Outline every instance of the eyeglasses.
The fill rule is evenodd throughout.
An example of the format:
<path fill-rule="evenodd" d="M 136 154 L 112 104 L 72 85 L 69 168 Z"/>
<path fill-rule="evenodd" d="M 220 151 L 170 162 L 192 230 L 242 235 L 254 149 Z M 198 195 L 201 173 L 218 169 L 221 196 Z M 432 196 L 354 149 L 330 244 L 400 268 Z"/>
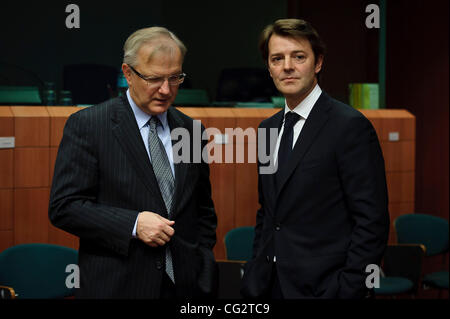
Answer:
<path fill-rule="evenodd" d="M 169 85 L 173 86 L 181 84 L 184 80 L 187 74 L 183 73 L 173 75 L 166 77 L 148 77 L 143 75 L 137 71 L 130 65 L 128 65 L 134 73 L 147 82 L 147 85 L 151 87 L 157 87 L 162 85 L 167 78 Z"/>

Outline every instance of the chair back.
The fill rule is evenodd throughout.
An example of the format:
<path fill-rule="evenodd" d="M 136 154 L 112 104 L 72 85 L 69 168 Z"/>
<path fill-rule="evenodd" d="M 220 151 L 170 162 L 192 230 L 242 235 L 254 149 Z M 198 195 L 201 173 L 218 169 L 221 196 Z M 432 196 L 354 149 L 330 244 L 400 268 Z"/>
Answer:
<path fill-rule="evenodd" d="M 219 77 L 216 100 L 217 101 L 246 102 L 271 102 L 271 97 L 276 96 L 278 92 L 266 68 L 252 68 L 246 67 L 244 68 L 231 68 L 223 69 Z"/>
<path fill-rule="evenodd" d="M 232 260 L 247 261 L 251 259 L 253 251 L 254 231 L 254 226 L 244 226 L 242 227 L 238 227 L 231 230 L 226 234 L 224 240 L 226 251 L 226 255 L 228 260 Z"/>
<path fill-rule="evenodd" d="M 449 243 L 449 225 L 448 221 L 442 218 L 430 215 L 415 213 L 417 214 L 407 214 L 397 217 L 394 221 L 394 225 L 397 235 L 398 244 L 423 244 L 426 249 L 426 255 L 429 256 L 437 255 L 448 251 Z"/>
<path fill-rule="evenodd" d="M 35 243 L 18 245 L 8 248 L 0 253 L 0 285 L 12 287 L 17 295 L 19 299 L 39 299 L 60 298 L 73 296 L 73 289 L 66 287 L 66 279 L 72 272 L 66 273 L 66 267 L 70 264 L 78 264 L 78 252 L 74 249 L 58 245 Z"/>
<path fill-rule="evenodd" d="M 401 244 L 399 245 L 388 245 L 385 251 L 383 262 L 383 270 L 386 276 L 391 277 L 400 277 L 409 279 L 413 284 L 412 292 L 417 292 L 422 274 L 422 264 L 426 249 L 423 245 L 417 244 Z"/>
<path fill-rule="evenodd" d="M 241 282 L 244 270 L 245 262 L 241 261 L 221 260 L 217 260 L 218 270 L 219 274 L 218 295 L 218 299 L 239 299 L 243 298 L 240 292 Z"/>
<path fill-rule="evenodd" d="M 118 69 L 108 65 L 88 64 L 75 64 L 71 65 L 65 65 L 63 69 L 63 84 L 64 90 L 69 90 L 72 94 L 73 105 L 82 104 L 97 104 L 105 101 L 112 97 L 117 88 L 117 83 Z"/>

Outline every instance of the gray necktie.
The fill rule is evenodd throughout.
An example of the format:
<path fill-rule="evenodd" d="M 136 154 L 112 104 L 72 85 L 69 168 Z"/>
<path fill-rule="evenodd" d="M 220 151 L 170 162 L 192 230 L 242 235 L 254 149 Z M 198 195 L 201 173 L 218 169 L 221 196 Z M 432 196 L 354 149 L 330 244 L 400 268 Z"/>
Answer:
<path fill-rule="evenodd" d="M 162 125 L 160 121 L 156 116 L 152 116 L 149 122 L 150 127 L 148 141 L 152 163 L 154 173 L 158 182 L 161 193 L 168 213 L 168 217 L 170 220 L 172 209 L 172 205 L 174 190 L 174 178 L 165 149 L 157 133 L 157 125 Z M 171 252 L 167 245 L 166 252 L 166 271 L 171 280 L 175 283 Z"/>

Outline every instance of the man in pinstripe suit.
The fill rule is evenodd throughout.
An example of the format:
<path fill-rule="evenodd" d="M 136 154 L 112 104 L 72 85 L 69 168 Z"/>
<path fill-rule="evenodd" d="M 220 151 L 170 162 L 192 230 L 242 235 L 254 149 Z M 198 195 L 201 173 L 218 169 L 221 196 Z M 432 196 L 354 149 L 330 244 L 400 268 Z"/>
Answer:
<path fill-rule="evenodd" d="M 212 250 L 215 244 L 217 220 L 212 200 L 208 163 L 176 162 L 173 152 L 170 131 L 176 128 L 185 128 L 190 134 L 190 146 L 193 150 L 193 120 L 174 108 L 170 107 L 185 76 L 182 72 L 182 64 L 186 49 L 182 42 L 171 32 L 161 26 L 137 30 L 127 40 L 124 47 L 123 71 L 129 86 L 126 96 L 116 98 L 78 112 L 69 117 L 65 127 L 56 162 L 49 208 L 49 218 L 54 225 L 80 238 L 79 254 L 80 286 L 75 295 L 81 298 L 162 298 L 214 296 L 216 289 L 216 266 Z"/>

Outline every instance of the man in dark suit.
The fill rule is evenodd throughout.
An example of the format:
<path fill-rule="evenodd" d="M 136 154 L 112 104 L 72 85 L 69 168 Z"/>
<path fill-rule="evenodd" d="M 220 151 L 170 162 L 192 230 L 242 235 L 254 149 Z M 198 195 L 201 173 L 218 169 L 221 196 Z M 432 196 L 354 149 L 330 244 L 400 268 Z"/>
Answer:
<path fill-rule="evenodd" d="M 56 161 L 48 215 L 54 225 L 79 237 L 80 288 L 75 292 L 78 298 L 180 298 L 216 296 L 216 266 L 212 249 L 215 244 L 217 219 L 212 201 L 208 163 L 192 162 L 194 121 L 171 106 L 185 75 L 181 70 L 186 48 L 176 36 L 165 28 L 153 27 L 139 30 L 132 34 L 125 43 L 122 69 L 129 86 L 126 96 L 118 97 L 75 113 L 67 121 Z M 180 141 L 171 139 L 171 131 L 182 128 L 189 133 L 190 139 L 182 141 L 190 146 L 190 160 L 180 161 L 184 155 L 172 151 L 172 145 Z"/>
<path fill-rule="evenodd" d="M 294 19 L 281 19 L 265 28 L 261 36 L 260 48 L 276 87 L 285 96 L 286 104 L 284 109 L 261 123 L 259 128 L 264 130 L 279 129 L 278 140 L 270 142 L 269 138 L 261 144 L 271 149 L 277 168 L 275 174 L 263 174 L 264 163 L 259 162 L 259 198 L 260 208 L 257 212 L 253 256 L 246 266 L 241 291 L 245 297 L 298 298 L 362 298 L 368 295 L 366 267 L 370 264 L 379 264 L 387 242 L 389 225 L 387 190 L 383 156 L 376 133 L 371 124 L 360 112 L 330 97 L 319 88 L 318 79 L 324 60 L 325 46 L 315 30 L 306 21 Z"/>

